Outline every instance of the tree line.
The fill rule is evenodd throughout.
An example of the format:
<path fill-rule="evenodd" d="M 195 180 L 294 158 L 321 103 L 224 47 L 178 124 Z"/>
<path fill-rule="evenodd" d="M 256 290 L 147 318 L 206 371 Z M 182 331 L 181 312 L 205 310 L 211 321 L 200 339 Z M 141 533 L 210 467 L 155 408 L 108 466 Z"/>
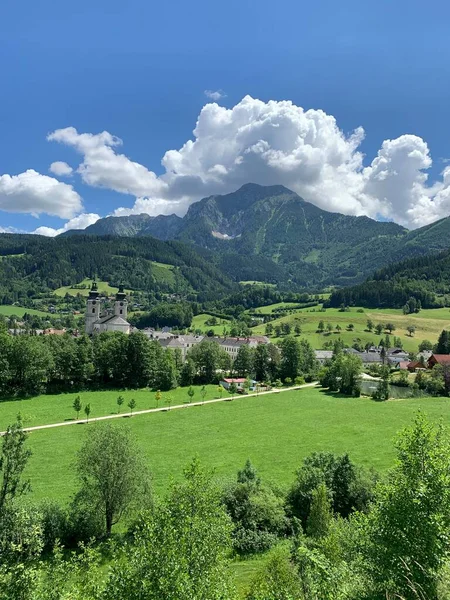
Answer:
<path fill-rule="evenodd" d="M 76 337 L 67 334 L 43 336 L 25 335 L 9 336 L 4 329 L 0 334 L 0 343 L 2 350 L 0 357 L 0 396 L 19 396 L 103 388 L 134 389 L 148 387 L 153 389 L 169 390 L 181 385 L 216 383 L 227 373 L 243 377 L 255 377 L 258 381 L 268 383 L 279 382 L 292 383 L 298 376 L 311 381 L 317 372 L 317 365 L 313 349 L 307 341 L 291 337 L 285 338 L 279 348 L 272 344 L 251 348 L 246 344 L 240 347 L 233 362 L 221 346 L 214 340 L 207 338 L 190 348 L 184 361 L 180 350 L 166 350 L 156 341 L 150 339 L 140 332 L 128 335 L 118 332 L 104 332 L 91 338 L 84 335 Z"/>
<path fill-rule="evenodd" d="M 182 478 L 161 498 L 153 496 L 150 473 L 128 429 L 120 426 L 93 425 L 79 451 L 76 462 L 78 489 L 67 508 L 51 502 L 36 504 L 25 500 L 31 485 L 23 475 L 30 455 L 20 421 L 9 427 L 0 451 L 0 593 L 3 598 L 33 600 L 77 598 L 81 600 L 149 600 L 238 600 L 229 566 L 230 559 L 270 551 L 246 590 L 245 600 L 378 600 L 400 598 L 407 600 L 443 600 L 449 596 L 448 563 L 450 556 L 450 438 L 445 426 L 432 424 L 419 412 L 412 425 L 398 435 L 395 445 L 397 457 L 395 465 L 384 477 L 355 465 L 349 456 L 316 451 L 303 460 L 291 485 L 284 490 L 264 480 L 249 460 L 231 481 L 220 485 L 216 477 L 195 459 L 185 469 Z M 110 535 L 119 520 L 127 524 L 126 533 Z M 104 567 L 105 551 L 110 566 Z"/>

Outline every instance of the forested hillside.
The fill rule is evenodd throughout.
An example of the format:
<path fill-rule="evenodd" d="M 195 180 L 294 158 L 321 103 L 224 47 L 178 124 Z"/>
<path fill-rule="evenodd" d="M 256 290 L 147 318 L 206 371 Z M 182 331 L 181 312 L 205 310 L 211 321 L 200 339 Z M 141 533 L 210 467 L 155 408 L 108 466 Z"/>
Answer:
<path fill-rule="evenodd" d="M 333 293 L 328 301 L 330 307 L 337 307 L 342 304 L 350 306 L 385 307 L 399 308 L 403 307 L 410 297 L 414 297 L 425 308 L 431 308 L 450 304 L 450 251 L 448 250 L 439 254 L 417 257 L 398 263 L 394 263 L 375 272 L 373 276 L 363 283 L 356 286 L 341 289 Z"/>
<path fill-rule="evenodd" d="M 86 278 L 97 278 L 108 282 L 114 286 L 123 285 L 128 289 L 148 292 L 175 293 L 185 295 L 191 294 L 194 299 L 207 300 L 235 290 L 235 284 L 214 265 L 212 260 L 198 254 L 194 248 L 178 242 L 165 242 L 149 237 L 132 239 L 128 238 L 81 236 L 50 238 L 28 235 L 0 234 L 0 303 L 5 304 L 16 302 L 25 297 L 35 297 L 61 287 L 77 283 Z M 165 272 L 160 265 L 165 266 L 170 275 L 165 278 L 160 275 Z"/>

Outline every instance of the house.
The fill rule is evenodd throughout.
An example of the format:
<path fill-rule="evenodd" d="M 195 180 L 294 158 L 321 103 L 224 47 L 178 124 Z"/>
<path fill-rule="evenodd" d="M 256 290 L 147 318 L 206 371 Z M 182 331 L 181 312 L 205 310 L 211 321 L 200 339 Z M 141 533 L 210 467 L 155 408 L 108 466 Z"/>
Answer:
<path fill-rule="evenodd" d="M 101 308 L 102 308 L 100 296 L 96 282 L 94 281 L 88 296 L 85 320 L 85 330 L 88 335 L 109 331 L 118 331 L 127 334 L 131 333 L 131 324 L 126 320 L 127 316 L 127 308 L 128 302 L 123 288 L 121 285 L 115 297 L 113 314 L 101 314 Z"/>
<path fill-rule="evenodd" d="M 253 337 L 243 338 L 238 337 L 236 338 L 212 338 L 225 350 L 232 360 L 235 360 L 239 350 L 242 346 L 247 345 L 251 348 L 255 348 L 260 344 L 266 344 L 270 343 L 268 338 L 265 336 L 251 336 Z"/>
<path fill-rule="evenodd" d="M 409 370 L 408 367 L 408 365 L 411 363 L 408 361 L 401 361 L 395 366 L 401 370 Z"/>
<path fill-rule="evenodd" d="M 221 386 L 228 390 L 232 384 L 235 384 L 237 390 L 245 390 L 245 384 L 247 380 L 244 378 L 225 378 L 219 382 Z M 250 380 L 250 390 L 254 389 L 257 382 L 253 380 Z"/>
<path fill-rule="evenodd" d="M 428 368 L 432 369 L 434 366 L 438 364 L 442 366 L 450 366 L 450 355 L 446 354 L 432 354 L 428 361 Z"/>
<path fill-rule="evenodd" d="M 424 369 L 424 364 L 420 361 L 410 361 L 407 366 L 407 370 L 412 373 L 416 372 L 416 370 L 420 369 Z"/>
<path fill-rule="evenodd" d="M 192 347 L 201 342 L 204 338 L 204 336 L 182 335 L 172 335 L 166 337 L 156 338 L 159 342 L 163 348 L 175 350 L 175 349 L 179 349 L 181 352 L 182 360 L 185 361 L 187 353 Z"/>
<path fill-rule="evenodd" d="M 332 350 L 316 350 L 314 351 L 316 359 L 319 363 L 320 365 L 324 365 L 326 361 L 328 361 L 332 359 L 334 354 Z"/>

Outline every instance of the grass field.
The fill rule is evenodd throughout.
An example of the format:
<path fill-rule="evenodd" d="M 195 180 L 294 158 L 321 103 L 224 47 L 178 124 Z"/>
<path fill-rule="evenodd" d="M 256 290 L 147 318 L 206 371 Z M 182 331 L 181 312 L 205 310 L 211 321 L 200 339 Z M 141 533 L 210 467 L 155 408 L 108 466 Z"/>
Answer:
<path fill-rule="evenodd" d="M 11 316 L 15 316 L 22 317 L 25 313 L 38 316 L 45 317 L 51 316 L 51 313 L 49 313 L 33 309 L 10 305 L 0 305 L 0 315 Z"/>
<path fill-rule="evenodd" d="M 90 418 L 114 414 L 118 413 L 117 397 L 121 395 L 125 400 L 121 408 L 121 413 L 130 412 L 127 403 L 133 398 L 136 402 L 135 411 L 157 408 L 155 392 L 147 389 L 138 390 L 115 390 L 60 394 L 54 395 L 43 395 L 21 400 L 0 401 L 0 431 L 4 431 L 8 425 L 14 421 L 19 412 L 25 427 L 76 420 L 76 414 L 72 407 L 75 397 L 79 395 L 83 406 L 90 403 L 91 409 Z M 171 398 L 171 405 L 182 404 L 188 401 L 187 388 L 180 388 L 167 392 L 162 392 L 158 407 L 169 406 L 166 399 Z M 207 385 L 205 400 L 219 398 L 216 385 Z M 200 386 L 193 386 L 195 393 L 192 402 L 202 401 Z M 83 411 L 79 418 L 85 418 Z"/>
<path fill-rule="evenodd" d="M 277 303 L 257 308 L 254 312 L 264 315 L 265 314 L 272 314 L 276 309 L 285 308 L 293 308 L 298 305 L 298 303 L 286 302 L 280 302 L 278 303 Z M 252 312 L 254 311 L 250 311 L 248 312 Z"/>
<path fill-rule="evenodd" d="M 327 450 L 339 453 L 348 452 L 356 463 L 384 471 L 393 464 L 394 454 L 392 439 L 400 429 L 411 422 L 417 410 L 421 407 L 435 422 L 441 418 L 446 423 L 450 423 L 450 400 L 439 398 L 413 399 L 377 403 L 369 399 L 345 398 L 327 394 L 317 389 L 305 389 L 256 397 L 238 397 L 234 401 L 132 417 L 123 420 L 131 429 L 152 471 L 155 490 L 159 493 L 166 489 L 172 478 L 178 478 L 184 465 L 194 456 L 198 455 L 204 464 L 215 469 L 219 478 L 234 477 L 247 458 L 251 458 L 263 477 L 282 485 L 289 485 L 303 458 L 312 451 Z M 30 434 L 29 445 L 33 452 L 27 471 L 32 483 L 34 499 L 49 497 L 66 502 L 75 489 L 75 476 L 73 468 L 76 453 L 89 429 L 101 425 L 81 424 L 72 426 L 34 432 Z M 122 420 L 116 419 L 110 422 L 116 427 Z M 71 418 L 69 402 L 63 400 Z M 111 402 L 113 407 L 117 393 L 113 392 Z M 134 392 L 140 409 L 138 394 Z"/>
<path fill-rule="evenodd" d="M 68 293 L 70 295 L 75 296 L 79 294 L 83 296 L 88 296 L 93 280 L 86 278 L 77 285 L 85 285 L 86 287 L 82 289 L 77 289 L 70 286 L 64 286 L 56 289 L 54 293 L 58 296 L 63 297 Z M 107 282 L 103 281 L 97 281 L 98 291 L 110 295 L 115 294 L 118 290 L 118 288 L 114 288 L 110 286 Z M 132 292 L 129 290 L 125 290 L 127 294 Z"/>
<path fill-rule="evenodd" d="M 286 322 L 293 324 L 300 323 L 302 330 L 301 337 L 308 339 L 315 349 L 320 349 L 326 341 L 341 338 L 346 345 L 350 346 L 358 340 L 363 345 L 369 342 L 378 342 L 381 337 L 366 330 L 367 320 L 371 319 L 375 324 L 391 322 L 397 327 L 391 337 L 397 336 L 401 338 L 405 349 L 412 352 L 417 352 L 420 341 L 427 339 L 434 343 L 443 329 L 450 329 L 450 309 L 425 309 L 416 314 L 410 315 L 404 315 L 400 309 L 362 309 L 363 312 L 358 312 L 358 308 L 354 307 L 348 312 L 341 312 L 337 309 L 331 308 L 322 313 L 316 308 L 303 309 L 291 314 L 272 321 L 273 326 Z M 316 332 L 320 320 L 324 321 L 325 327 L 329 322 L 335 328 L 338 323 L 342 329 L 338 332 L 334 328 L 332 334 L 320 334 Z M 253 328 L 254 333 L 262 334 L 265 330 L 265 325 L 261 324 Z M 410 325 L 416 326 L 416 332 L 412 338 L 405 329 Z M 348 324 L 354 324 L 354 331 L 347 331 Z M 269 309 L 271 307 L 261 307 L 260 311 Z"/>
<path fill-rule="evenodd" d="M 209 330 L 213 330 L 215 335 L 222 335 L 224 328 L 229 328 L 230 321 L 226 319 L 222 319 L 216 318 L 219 324 L 214 326 L 206 325 L 206 321 L 212 318 L 212 315 L 204 313 L 194 316 L 191 327 L 193 330 L 199 329 L 205 332 Z"/>

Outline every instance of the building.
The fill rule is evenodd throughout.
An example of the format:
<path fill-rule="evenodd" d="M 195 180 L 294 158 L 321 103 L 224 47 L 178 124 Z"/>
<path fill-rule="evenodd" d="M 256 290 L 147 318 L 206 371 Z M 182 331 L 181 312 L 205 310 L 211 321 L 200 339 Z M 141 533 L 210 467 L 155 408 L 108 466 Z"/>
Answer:
<path fill-rule="evenodd" d="M 237 390 L 244 390 L 247 379 L 243 378 L 225 378 L 219 382 L 221 386 L 228 390 L 232 384 L 235 384 Z M 254 380 L 250 380 L 250 385 L 249 389 L 251 390 L 255 389 L 256 383 L 258 383 Z"/>
<path fill-rule="evenodd" d="M 330 361 L 333 357 L 334 352 L 331 350 L 316 350 L 314 351 L 316 360 L 318 361 L 320 365 L 324 365 L 327 361 Z"/>
<path fill-rule="evenodd" d="M 201 342 L 204 338 L 204 336 L 182 335 L 172 335 L 169 337 L 162 337 L 164 338 L 157 337 L 153 339 L 157 339 L 163 348 L 175 350 L 176 349 L 180 349 L 183 362 L 186 358 L 187 352 L 194 346 Z"/>
<path fill-rule="evenodd" d="M 450 366 L 450 355 L 442 354 L 432 354 L 428 361 L 428 368 L 432 369 L 434 366 L 438 364 L 442 366 Z"/>
<path fill-rule="evenodd" d="M 96 282 L 94 281 L 90 290 L 87 302 L 85 322 L 85 330 L 88 335 L 104 332 L 111 332 L 118 331 L 126 334 L 130 334 L 131 326 L 127 320 L 127 308 L 128 304 L 125 292 L 121 285 L 115 297 L 114 306 L 114 311 L 111 315 L 102 313 L 102 303 Z"/>
<path fill-rule="evenodd" d="M 232 360 L 235 360 L 238 352 L 241 347 L 246 345 L 250 348 L 254 348 L 261 344 L 266 344 L 270 343 L 269 339 L 265 336 L 251 336 L 253 337 L 241 338 L 229 338 L 231 337 L 223 338 L 210 338 L 217 342 L 218 342 L 222 349 L 225 350 Z"/>

